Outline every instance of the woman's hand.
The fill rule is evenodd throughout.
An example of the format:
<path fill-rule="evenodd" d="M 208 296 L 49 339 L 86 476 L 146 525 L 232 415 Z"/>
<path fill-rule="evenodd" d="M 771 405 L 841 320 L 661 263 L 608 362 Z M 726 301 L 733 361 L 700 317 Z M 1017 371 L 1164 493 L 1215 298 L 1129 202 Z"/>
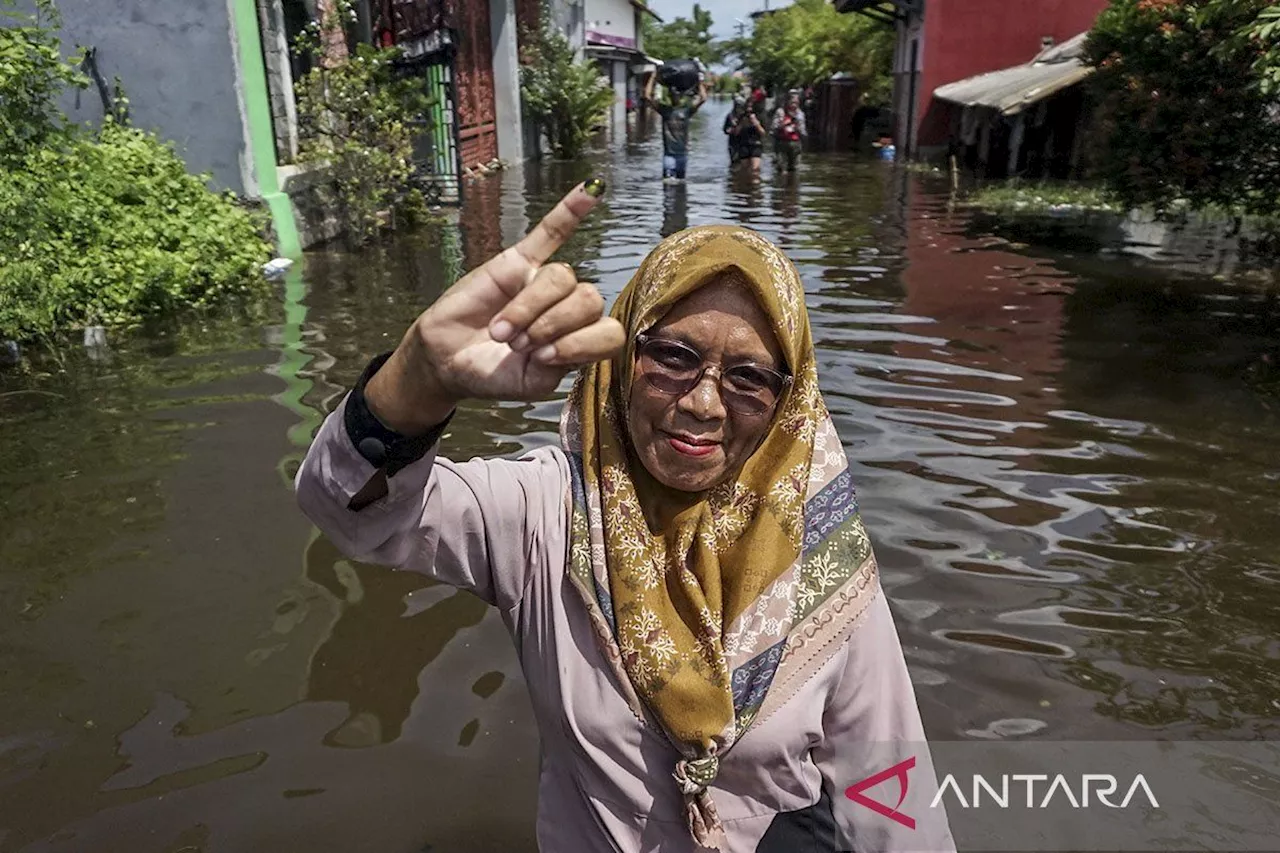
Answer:
<path fill-rule="evenodd" d="M 461 399 L 534 400 L 550 395 L 572 369 L 614 356 L 625 342 L 624 330 L 616 320 L 602 316 L 605 303 L 595 286 L 578 280 L 569 265 L 548 262 L 597 202 L 605 187 L 602 180 L 594 179 L 576 187 L 523 239 L 460 279 L 414 322 L 391 357 L 365 387 L 370 410 L 392 429 L 407 435 L 418 434 L 443 421 Z"/>

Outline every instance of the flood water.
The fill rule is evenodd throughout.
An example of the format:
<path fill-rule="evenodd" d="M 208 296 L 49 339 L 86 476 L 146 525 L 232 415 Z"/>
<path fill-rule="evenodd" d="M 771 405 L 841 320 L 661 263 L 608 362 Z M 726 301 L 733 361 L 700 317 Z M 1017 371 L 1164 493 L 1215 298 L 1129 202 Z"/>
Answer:
<path fill-rule="evenodd" d="M 806 155 L 797 178 L 730 179 L 715 105 L 697 121 L 687 186 L 665 188 L 658 178 L 661 140 L 651 131 L 579 165 L 531 165 L 470 187 L 460 223 L 359 255 L 314 253 L 264 317 L 226 318 L 121 345 L 101 358 L 69 357 L 65 372 L 0 377 L 0 851 L 532 851 L 538 743 L 521 675 L 498 617 L 474 598 L 415 576 L 345 561 L 296 510 L 290 481 L 312 432 L 372 356 L 387 349 L 444 284 L 515 239 L 576 181 L 602 171 L 610 194 L 562 256 L 612 298 L 660 236 L 690 225 L 730 221 L 759 229 L 793 257 L 805 280 L 824 390 L 849 456 L 931 738 L 1235 739 L 1280 737 L 1280 517 L 1280 306 L 1252 287 L 1007 242 L 976 230 L 929 179 L 851 155 Z M 537 405 L 469 406 L 454 419 L 442 453 L 455 457 L 516 452 L 555 440 L 557 401 Z"/>

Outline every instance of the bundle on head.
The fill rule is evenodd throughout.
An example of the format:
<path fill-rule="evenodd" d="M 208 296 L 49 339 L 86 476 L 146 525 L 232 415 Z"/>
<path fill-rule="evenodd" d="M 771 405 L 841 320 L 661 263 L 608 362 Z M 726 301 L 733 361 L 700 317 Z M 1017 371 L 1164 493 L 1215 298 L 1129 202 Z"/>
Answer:
<path fill-rule="evenodd" d="M 658 82 L 667 87 L 673 94 L 680 95 L 692 94 L 698 88 L 700 73 L 697 62 L 691 59 L 665 61 L 657 71 Z"/>

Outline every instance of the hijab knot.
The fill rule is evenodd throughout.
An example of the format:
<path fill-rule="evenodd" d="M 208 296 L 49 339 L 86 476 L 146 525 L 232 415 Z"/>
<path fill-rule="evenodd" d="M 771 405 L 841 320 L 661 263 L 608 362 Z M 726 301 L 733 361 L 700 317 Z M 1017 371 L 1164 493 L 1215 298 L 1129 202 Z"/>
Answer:
<path fill-rule="evenodd" d="M 719 768 L 719 758 L 712 755 L 699 758 L 681 760 L 676 764 L 674 776 L 683 793 L 687 795 L 702 794 L 712 783 L 718 774 Z"/>

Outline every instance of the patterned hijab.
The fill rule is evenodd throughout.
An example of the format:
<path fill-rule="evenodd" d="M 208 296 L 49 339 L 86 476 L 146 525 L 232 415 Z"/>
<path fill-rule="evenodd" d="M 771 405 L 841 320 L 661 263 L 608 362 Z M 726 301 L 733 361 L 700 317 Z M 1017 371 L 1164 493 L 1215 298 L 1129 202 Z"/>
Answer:
<path fill-rule="evenodd" d="M 703 226 L 676 233 L 654 248 L 618 299 L 611 314 L 624 325 L 630 343 L 619 357 L 581 371 L 565 409 L 560 432 L 575 474 L 569 569 L 626 699 L 641 722 L 664 733 L 679 753 L 673 775 L 684 796 L 690 830 L 697 843 L 714 848 L 722 841 L 722 828 L 708 790 L 719 770 L 719 760 L 752 724 L 782 703 L 833 654 L 875 590 L 875 561 L 858 513 L 844 452 L 819 392 L 804 290 L 796 269 L 780 250 L 754 231 L 739 226 Z M 638 335 L 653 326 L 683 297 L 727 272 L 746 282 L 768 319 L 794 380 L 779 400 L 765 438 L 733 479 L 704 493 L 680 493 L 660 485 L 645 471 L 632 450 L 625 421 Z"/>

